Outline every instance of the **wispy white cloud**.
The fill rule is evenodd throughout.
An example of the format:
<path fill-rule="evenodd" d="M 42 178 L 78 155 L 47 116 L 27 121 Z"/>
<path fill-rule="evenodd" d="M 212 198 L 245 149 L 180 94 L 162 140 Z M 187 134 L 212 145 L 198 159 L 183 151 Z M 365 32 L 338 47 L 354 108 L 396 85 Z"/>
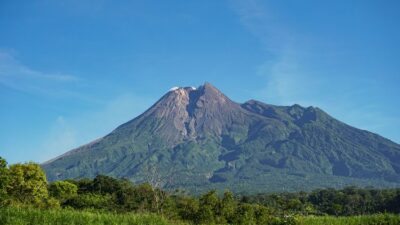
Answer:
<path fill-rule="evenodd" d="M 38 144 L 31 147 L 38 153 L 33 156 L 29 156 L 31 160 L 43 162 L 55 157 L 67 151 L 80 146 L 109 133 L 119 125 L 133 118 L 138 115 L 150 106 L 156 99 L 150 99 L 144 96 L 140 96 L 130 93 L 121 94 L 113 98 L 100 100 L 89 96 L 81 88 L 85 80 L 73 75 L 61 73 L 51 73 L 35 70 L 20 62 L 14 55 L 0 50 L 0 87 L 6 87 L 13 90 L 41 97 L 69 98 L 86 101 L 96 104 L 91 104 L 91 108 L 76 114 L 60 115 L 53 119 L 52 125 L 48 128 L 48 132 L 42 136 Z"/>
<path fill-rule="evenodd" d="M 232 2 L 232 7 L 238 15 L 243 26 L 256 37 L 257 37 L 265 51 L 271 56 L 262 64 L 257 67 L 257 75 L 265 80 L 265 86 L 260 90 L 256 91 L 255 96 L 270 103 L 281 104 L 290 104 L 304 102 L 310 102 L 300 98 L 301 95 L 304 99 L 304 91 L 312 82 L 318 82 L 314 79 L 309 79 L 309 75 L 305 72 L 300 59 L 303 55 L 306 49 L 299 49 L 298 42 L 299 36 L 286 28 L 284 24 L 280 23 L 273 11 L 268 9 L 266 5 L 266 1 L 250 0 L 238 0 Z"/>
<path fill-rule="evenodd" d="M 337 118 L 354 126 L 376 132 L 395 139 L 398 135 L 394 132 L 400 124 L 400 119 L 382 112 L 382 105 L 375 106 L 379 99 L 372 100 L 365 96 L 371 96 L 371 89 L 378 89 L 376 80 L 367 79 L 359 75 L 338 74 L 339 71 L 346 74 L 346 69 L 338 70 L 332 60 L 328 60 L 330 55 L 334 55 L 341 50 L 331 48 L 316 37 L 307 36 L 290 29 L 279 17 L 274 10 L 268 7 L 268 1 L 250 0 L 233 0 L 231 5 L 245 28 L 258 39 L 269 57 L 262 64 L 257 67 L 257 76 L 266 82 L 264 87 L 253 92 L 254 97 L 272 104 L 289 105 L 296 103 L 306 106 L 312 105 L 320 107 Z M 326 48 L 333 52 L 327 53 Z"/>
<path fill-rule="evenodd" d="M 156 100 L 145 97 L 134 95 L 130 93 L 123 94 L 106 102 L 103 106 L 96 109 L 84 112 L 77 115 L 69 116 L 61 115 L 54 119 L 53 127 L 51 128 L 46 136 L 38 147 L 41 153 L 37 160 L 43 162 L 65 153 L 65 152 L 82 145 L 88 143 L 109 133 L 119 125 L 130 120 L 137 116 L 150 106 L 150 104 Z"/>
<path fill-rule="evenodd" d="M 39 94 L 50 95 L 56 97 L 82 97 L 78 93 L 71 91 L 71 87 L 76 85 L 82 81 L 79 77 L 72 75 L 58 72 L 50 73 L 32 69 L 19 61 L 11 54 L 4 51 L 0 51 L 0 85 L 19 91 L 34 94 Z"/>
<path fill-rule="evenodd" d="M 77 146 L 78 138 L 78 133 L 75 128 L 71 126 L 70 121 L 66 120 L 64 116 L 58 116 L 55 120 L 53 125 L 50 129 L 48 133 L 45 138 L 45 140 L 40 147 L 40 154 L 36 155 L 38 161 L 45 161 L 49 155 L 54 156 L 54 155 L 58 149 L 71 149 Z"/>
<path fill-rule="evenodd" d="M 33 70 L 23 65 L 18 61 L 10 54 L 6 52 L 0 52 L 0 76 L 4 77 L 23 78 L 41 79 L 46 80 L 50 80 L 62 82 L 70 82 L 77 81 L 79 80 L 76 76 L 62 74 L 58 73 L 53 74 L 49 74 L 38 71 Z"/>
<path fill-rule="evenodd" d="M 271 103 L 288 105 L 289 104 L 304 102 L 304 99 L 300 99 L 304 96 L 303 91 L 310 86 L 310 79 L 306 79 L 306 74 L 302 74 L 301 66 L 297 60 L 295 55 L 293 55 L 282 50 L 276 59 L 271 60 L 266 62 L 258 67 L 257 74 L 266 80 L 265 88 L 261 89 L 257 94 L 262 98 Z"/>
<path fill-rule="evenodd" d="M 323 50 L 324 43 L 315 37 L 304 35 L 292 29 L 278 16 L 274 10 L 268 7 L 268 1 L 250 0 L 234 0 L 232 5 L 244 27 L 254 35 L 260 42 L 262 47 L 268 54 L 268 58 L 256 68 L 257 74 L 265 83 L 264 87 L 254 92 L 255 97 L 273 104 L 289 105 L 296 103 L 301 104 L 306 106 L 310 105 L 319 106 L 324 105 L 328 101 L 335 101 L 338 97 L 338 93 L 342 96 L 354 95 L 354 87 L 348 88 L 348 79 L 344 79 L 340 74 L 331 75 L 331 65 L 324 58 L 330 54 Z M 366 88 L 362 88 L 362 86 L 369 87 L 370 81 L 363 79 L 357 79 L 357 82 L 360 86 L 357 91 L 364 92 Z M 332 82 L 336 82 L 343 85 L 332 85 Z M 327 65 L 322 70 L 320 64 Z"/>
<path fill-rule="evenodd" d="M 237 13 L 242 24 L 255 36 L 264 44 L 264 47 L 271 51 L 278 51 L 285 43 L 289 42 L 291 36 L 288 30 L 277 21 L 273 11 L 270 11 L 266 6 L 266 1 L 250 0 L 231 0 L 233 10 Z"/>

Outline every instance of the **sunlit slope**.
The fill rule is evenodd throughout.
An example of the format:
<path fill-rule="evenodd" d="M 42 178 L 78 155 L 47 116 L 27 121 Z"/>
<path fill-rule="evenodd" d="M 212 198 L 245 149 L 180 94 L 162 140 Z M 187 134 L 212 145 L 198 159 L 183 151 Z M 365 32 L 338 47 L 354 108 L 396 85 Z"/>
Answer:
<path fill-rule="evenodd" d="M 296 106 L 275 106 L 252 100 L 242 104 L 235 103 L 209 83 L 197 88 L 188 87 L 172 89 L 142 115 L 120 126 L 105 137 L 71 151 L 42 165 L 50 180 L 91 177 L 101 174 L 127 178 L 136 182 L 142 182 L 156 176 L 162 179 L 167 188 L 182 188 L 192 190 L 201 190 L 213 188 L 221 189 L 228 188 L 236 191 L 255 192 L 285 190 L 306 190 L 322 187 L 341 187 L 351 185 L 387 187 L 400 185 L 400 145 L 378 135 L 349 126 L 333 118 L 319 108 Z"/>

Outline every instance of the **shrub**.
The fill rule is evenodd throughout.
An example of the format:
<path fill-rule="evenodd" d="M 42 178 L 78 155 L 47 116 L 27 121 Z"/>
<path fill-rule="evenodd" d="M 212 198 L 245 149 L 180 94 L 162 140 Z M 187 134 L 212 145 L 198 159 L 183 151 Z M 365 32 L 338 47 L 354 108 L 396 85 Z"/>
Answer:
<path fill-rule="evenodd" d="M 70 206 L 77 209 L 83 209 L 87 208 L 94 209 L 111 209 L 115 207 L 113 200 L 111 195 L 103 195 L 88 193 L 89 194 L 84 194 L 78 195 L 66 201 L 65 204 L 66 205 Z"/>
<path fill-rule="evenodd" d="M 44 172 L 38 164 L 32 163 L 28 163 L 24 164 L 14 164 L 9 167 L 9 182 L 7 188 L 7 192 L 9 196 L 18 201 L 25 204 L 32 204 L 38 206 L 42 206 L 48 197 L 47 182 L 46 177 Z"/>
<path fill-rule="evenodd" d="M 49 195 L 57 199 L 62 203 L 76 196 L 77 195 L 77 191 L 78 189 L 76 185 L 67 181 L 55 181 L 49 185 Z"/>

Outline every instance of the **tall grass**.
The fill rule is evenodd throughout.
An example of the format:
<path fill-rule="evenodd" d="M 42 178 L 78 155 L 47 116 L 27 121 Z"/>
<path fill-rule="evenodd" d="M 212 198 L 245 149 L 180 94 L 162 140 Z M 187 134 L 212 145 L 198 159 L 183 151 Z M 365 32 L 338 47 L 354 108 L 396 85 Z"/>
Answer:
<path fill-rule="evenodd" d="M 68 210 L 64 209 L 60 210 L 44 210 L 29 208 L 7 208 L 0 208 L 0 225 L 95 225 L 168 225 L 184 225 L 184 223 L 176 221 L 169 221 L 159 216 L 151 214 L 116 214 L 104 212 L 91 212 L 85 211 L 81 212 L 74 210 Z"/>
<path fill-rule="evenodd" d="M 400 225 L 400 215 L 386 214 L 377 214 L 375 215 L 352 216 L 346 217 L 321 216 L 315 217 L 310 216 L 308 217 L 301 217 L 297 219 L 299 225 Z"/>
<path fill-rule="evenodd" d="M 187 223 L 176 221 L 170 221 L 160 216 L 152 214 L 116 214 L 108 212 L 99 212 L 79 211 L 66 209 L 58 210 L 46 210 L 30 208 L 5 207 L 0 209 L 0 225 L 188 225 Z M 287 222 L 277 223 L 283 225 L 369 225 L 400 225 L 400 215 L 386 214 L 379 214 L 375 215 L 355 216 L 346 217 L 318 216 L 296 217 L 295 221 Z"/>

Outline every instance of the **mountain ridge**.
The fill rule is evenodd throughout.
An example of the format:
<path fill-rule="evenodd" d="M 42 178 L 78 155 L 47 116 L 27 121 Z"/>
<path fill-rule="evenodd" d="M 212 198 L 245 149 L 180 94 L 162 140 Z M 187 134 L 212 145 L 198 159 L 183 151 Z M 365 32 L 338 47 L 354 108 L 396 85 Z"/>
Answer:
<path fill-rule="evenodd" d="M 392 187 L 400 185 L 400 146 L 395 143 L 376 134 L 352 127 L 332 117 L 317 107 L 303 107 L 297 104 L 290 106 L 274 106 L 253 99 L 240 104 L 233 101 L 208 82 L 197 88 L 189 87 L 173 88 L 141 115 L 119 126 L 109 134 L 95 141 L 77 148 L 41 165 L 48 174 L 49 180 L 90 177 L 101 174 L 127 178 L 135 182 L 145 182 L 152 168 L 157 167 L 157 176 L 169 177 L 174 175 L 174 181 L 163 185 L 175 188 L 198 190 L 229 188 L 239 191 L 275 191 L 282 186 L 287 190 L 305 190 L 322 187 L 340 187 L 348 185 Z"/>

